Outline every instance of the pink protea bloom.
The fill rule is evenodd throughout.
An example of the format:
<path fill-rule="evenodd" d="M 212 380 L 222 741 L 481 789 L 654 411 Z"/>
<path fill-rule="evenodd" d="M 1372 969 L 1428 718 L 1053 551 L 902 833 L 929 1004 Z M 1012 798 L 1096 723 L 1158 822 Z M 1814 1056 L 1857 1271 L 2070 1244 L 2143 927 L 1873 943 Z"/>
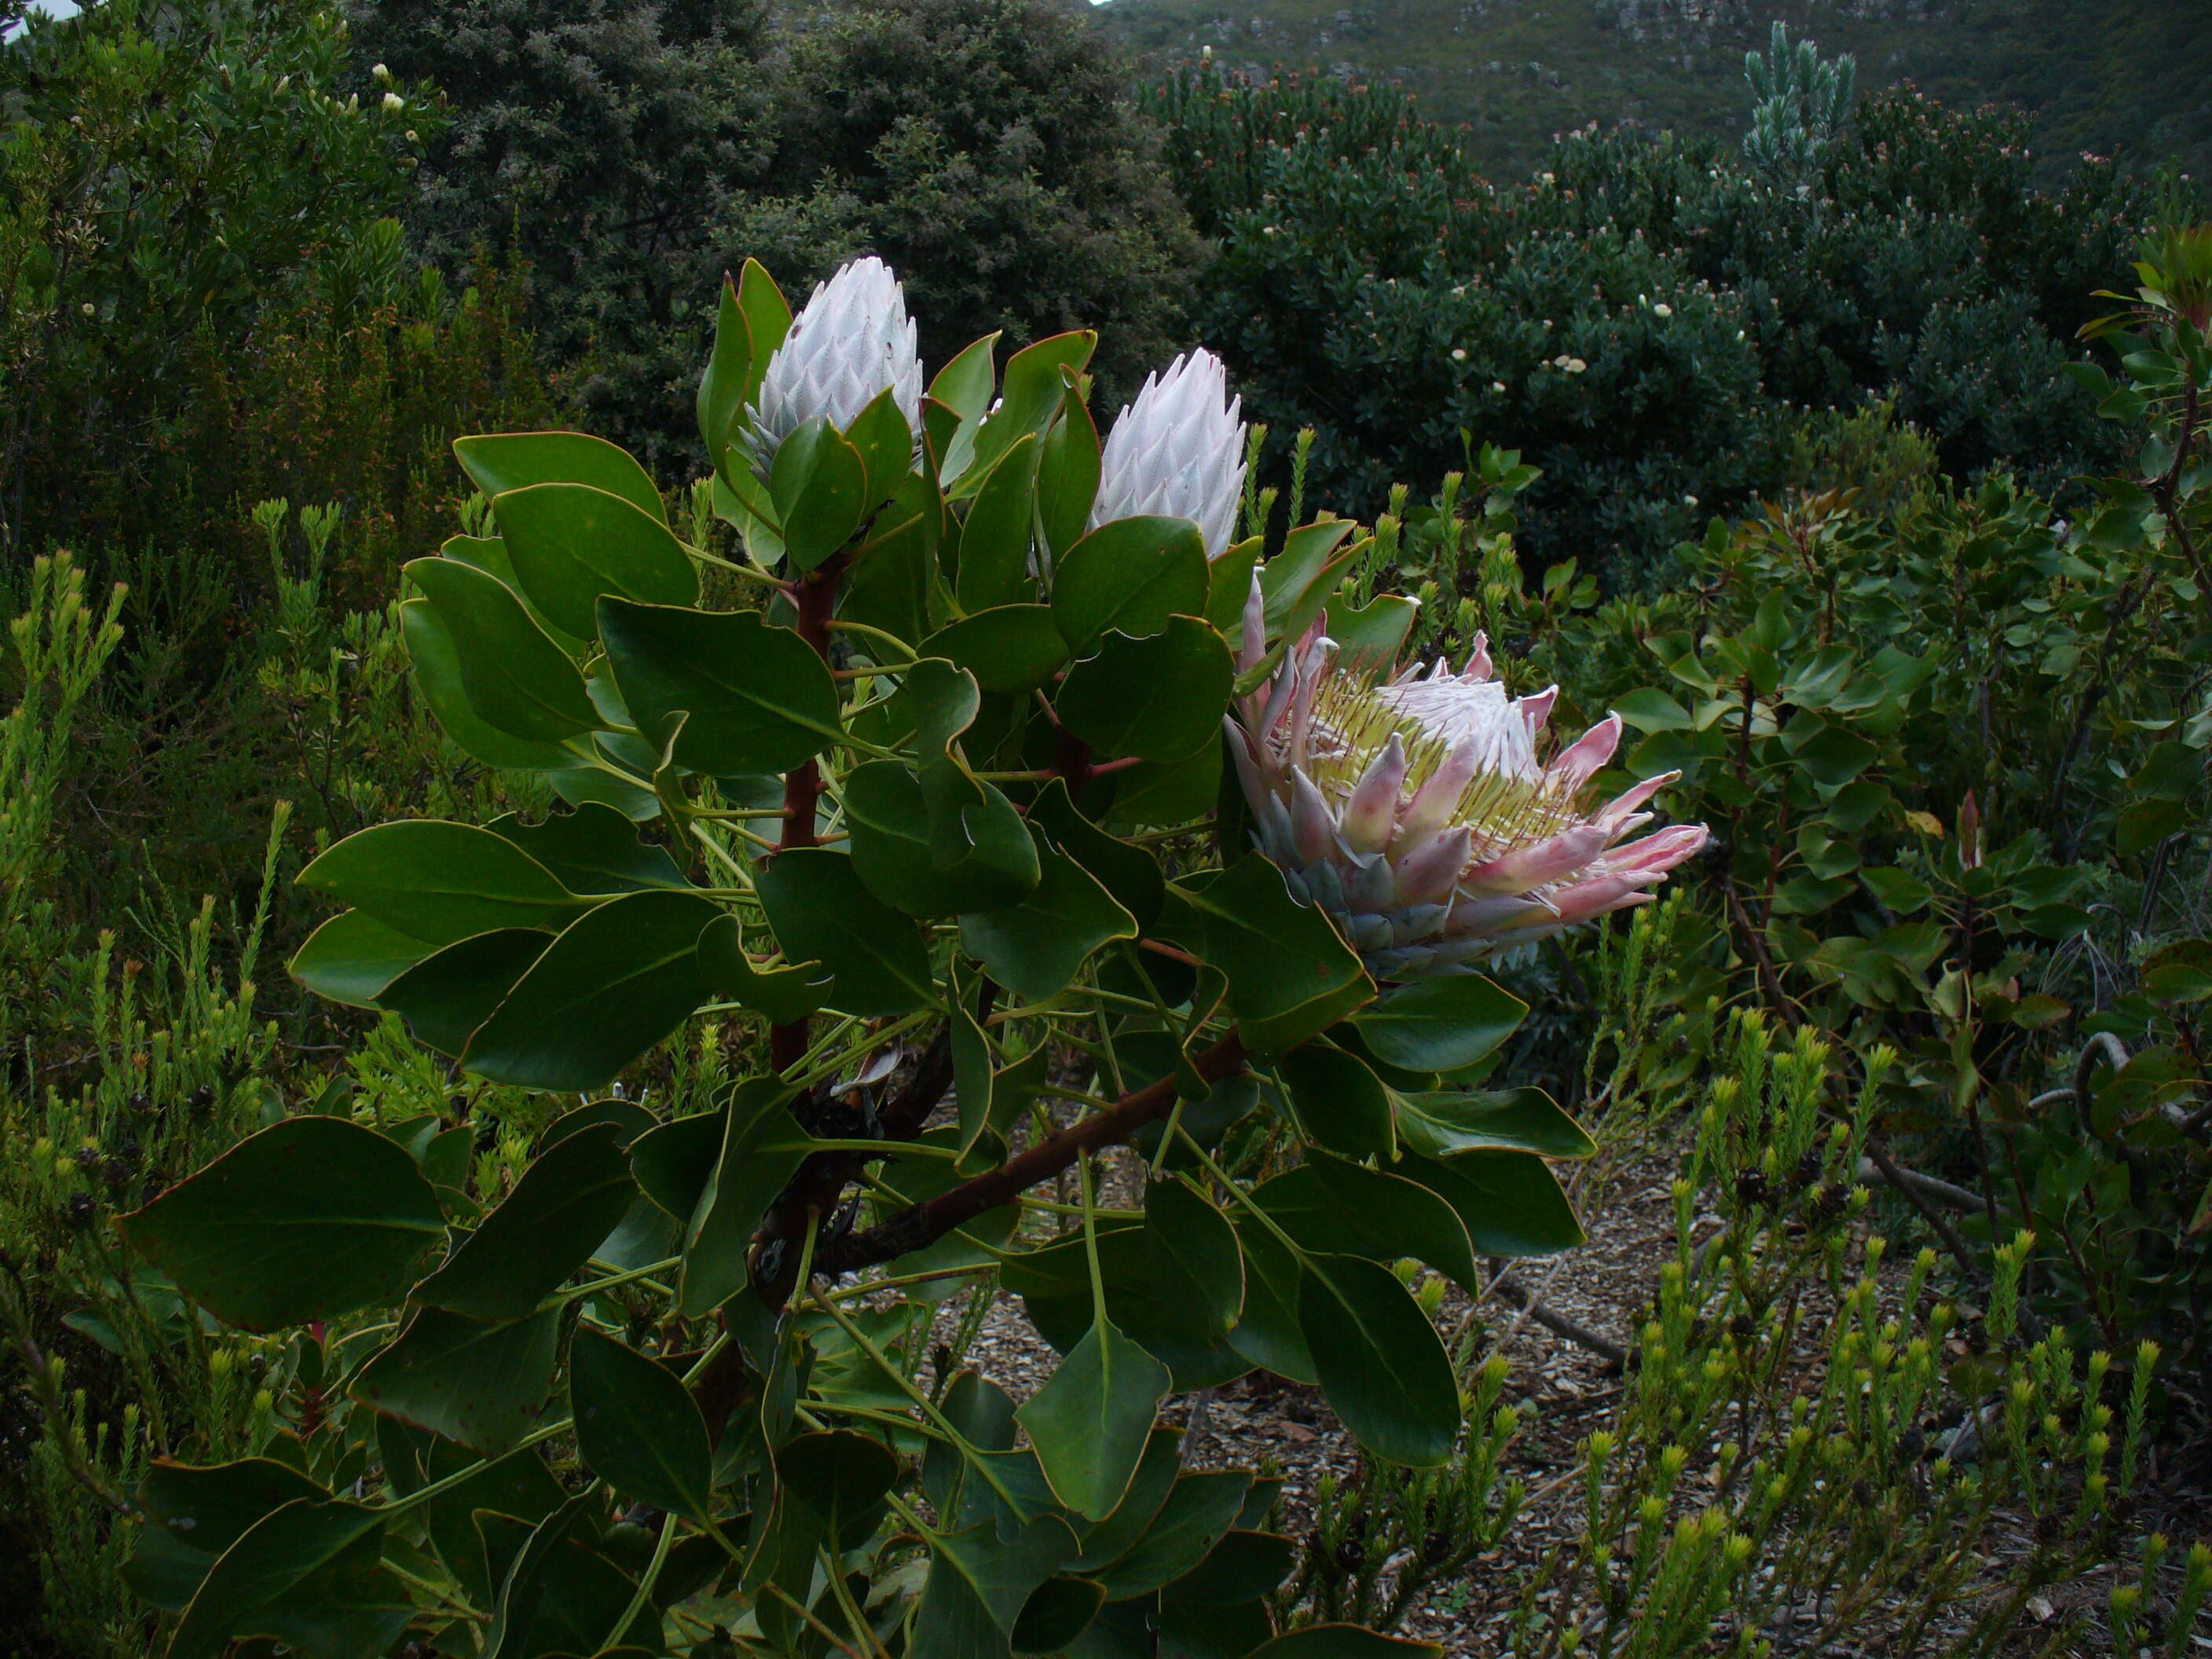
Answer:
<path fill-rule="evenodd" d="M 1373 974 L 1387 981 L 1465 970 L 1604 914 L 1649 902 L 1668 872 L 1706 845 L 1705 825 L 1679 825 L 1623 842 L 1651 818 L 1641 807 L 1678 774 L 1647 779 L 1607 803 L 1589 800 L 1589 782 L 1611 760 L 1623 728 L 1614 714 L 1547 759 L 1544 736 L 1557 688 L 1516 699 L 1498 678 L 1483 638 L 1460 672 L 1440 661 L 1424 675 L 1417 664 L 1385 680 L 1369 665 L 1345 659 L 1316 624 L 1229 720 L 1231 751 L 1256 823 L 1256 840 L 1297 896 L 1329 914 Z M 1241 657 L 1248 668 L 1262 655 L 1256 584 Z"/>

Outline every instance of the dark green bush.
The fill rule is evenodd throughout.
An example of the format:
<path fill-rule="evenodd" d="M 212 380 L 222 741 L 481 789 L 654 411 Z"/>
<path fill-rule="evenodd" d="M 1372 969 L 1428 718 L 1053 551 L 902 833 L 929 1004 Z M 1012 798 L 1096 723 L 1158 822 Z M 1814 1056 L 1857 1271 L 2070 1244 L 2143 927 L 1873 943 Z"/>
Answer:
<path fill-rule="evenodd" d="M 934 367 L 981 334 L 1005 329 L 1010 346 L 1082 325 L 1112 343 L 1097 367 L 1103 405 L 1125 396 L 1176 346 L 1199 248 L 1162 165 L 1155 125 L 1133 107 L 1118 64 L 1078 15 L 1048 0 L 861 0 L 797 12 L 773 27 L 754 0 L 673 5 L 623 0 L 555 5 L 541 0 L 396 1 L 358 7 L 358 58 L 435 82 L 453 106 L 453 125 L 430 153 L 409 218 L 435 256 L 451 264 L 483 246 L 510 246 L 532 267 L 544 359 L 600 430 L 655 462 L 691 451 L 690 392 L 720 276 L 756 255 L 781 272 L 797 296 L 857 252 L 877 252 L 896 269 L 927 321 L 921 349 Z"/>
<path fill-rule="evenodd" d="M 2115 269 L 2153 210 L 2149 186 L 2087 161 L 2054 194 L 2034 189 L 2024 120 L 1996 112 L 1958 115 L 1907 92 L 1867 98 L 1844 136 L 1817 152 L 1817 178 L 1800 189 L 1763 176 L 1720 144 L 1589 131 L 1570 135 L 1527 186 L 1493 185 L 1401 93 L 1290 77 L 1254 85 L 1206 70 L 1170 81 L 1152 100 L 1172 130 L 1169 152 L 1200 228 L 1219 242 L 1195 304 L 1194 325 L 1242 374 L 1250 410 L 1281 434 L 1314 426 L 1316 483 L 1373 512 L 1391 479 L 1431 478 L 1463 458 L 1462 433 L 1515 442 L 1547 476 L 1526 504 L 1526 544 L 1535 557 L 1626 558 L 1641 569 L 1715 508 L 1735 509 L 1784 482 L 1795 431 L 1809 410 L 1854 411 L 1878 398 L 1934 438 L 1942 467 L 1964 480 L 2002 465 L 2042 489 L 2115 459 L 2113 441 L 2059 367 L 2083 354 L 2073 341 L 2099 272 Z"/>

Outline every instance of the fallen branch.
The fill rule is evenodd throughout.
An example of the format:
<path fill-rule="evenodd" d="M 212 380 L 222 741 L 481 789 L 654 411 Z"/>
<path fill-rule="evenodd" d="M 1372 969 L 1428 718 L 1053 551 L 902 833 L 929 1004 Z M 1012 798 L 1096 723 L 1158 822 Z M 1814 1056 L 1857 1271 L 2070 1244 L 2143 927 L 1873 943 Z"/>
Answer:
<path fill-rule="evenodd" d="M 1601 1356 L 1616 1372 L 1627 1369 L 1628 1351 L 1621 1345 L 1548 1308 L 1510 1275 L 1501 1273 L 1492 1280 L 1488 1290 L 1526 1313 L 1528 1317 L 1561 1338 Z"/>

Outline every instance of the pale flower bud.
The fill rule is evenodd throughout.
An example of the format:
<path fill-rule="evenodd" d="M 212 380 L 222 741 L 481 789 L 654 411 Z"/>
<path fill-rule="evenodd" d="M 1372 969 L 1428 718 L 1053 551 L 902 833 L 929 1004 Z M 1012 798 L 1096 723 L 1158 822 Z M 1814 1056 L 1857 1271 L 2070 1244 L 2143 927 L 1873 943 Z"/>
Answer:
<path fill-rule="evenodd" d="M 1093 527 L 1130 516 L 1165 516 L 1188 519 L 1199 526 L 1209 559 L 1218 557 L 1230 545 L 1245 481 L 1245 429 L 1240 419 L 1241 400 L 1227 398 L 1224 366 L 1214 354 L 1202 349 L 1175 360 L 1164 373 L 1150 376 L 1133 404 L 1122 410 L 1103 448 L 1101 481 L 1091 517 Z"/>
<path fill-rule="evenodd" d="M 908 317 L 901 286 L 887 265 L 872 255 L 848 264 L 816 290 L 769 362 L 750 420 L 749 440 L 757 470 L 765 474 L 781 442 L 809 421 L 823 417 L 842 432 L 880 394 L 889 389 L 911 430 L 918 432 L 924 383 L 915 324 Z"/>

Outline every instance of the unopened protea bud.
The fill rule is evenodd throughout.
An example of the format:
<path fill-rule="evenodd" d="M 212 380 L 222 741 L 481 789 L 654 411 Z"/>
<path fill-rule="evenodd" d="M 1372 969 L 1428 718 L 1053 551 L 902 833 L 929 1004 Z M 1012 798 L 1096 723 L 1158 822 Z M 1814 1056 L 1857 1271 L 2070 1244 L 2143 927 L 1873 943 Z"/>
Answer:
<path fill-rule="evenodd" d="M 1642 806 L 1677 774 L 1648 779 L 1602 806 L 1588 802 L 1588 782 L 1610 759 L 1622 729 L 1616 714 L 1547 760 L 1540 740 L 1557 690 L 1514 699 L 1496 678 L 1483 640 L 1458 674 L 1440 660 L 1425 678 L 1413 667 L 1386 681 L 1367 665 L 1345 661 L 1317 627 L 1287 652 L 1282 669 L 1240 705 L 1230 741 L 1264 853 L 1280 867 L 1293 892 L 1329 914 L 1376 977 L 1390 981 L 1462 970 L 1607 912 L 1645 902 L 1668 872 L 1706 844 L 1704 825 L 1675 826 L 1621 845 L 1620 838 L 1650 821 Z M 1247 667 L 1260 659 L 1261 627 L 1256 585 L 1242 655 Z"/>
<path fill-rule="evenodd" d="M 1103 447 L 1101 481 L 1091 518 L 1093 526 L 1130 516 L 1165 516 L 1189 519 L 1200 526 L 1209 560 L 1219 556 L 1230 545 L 1244 483 L 1245 429 L 1239 418 L 1242 400 L 1227 398 L 1224 368 L 1215 355 L 1201 349 L 1176 360 L 1164 373 L 1150 376 L 1133 403 L 1123 410 Z"/>
<path fill-rule="evenodd" d="M 880 394 L 889 389 L 911 430 L 919 431 L 923 374 L 916 348 L 916 325 L 908 316 L 902 288 L 883 261 L 870 256 L 848 264 L 816 289 L 769 362 L 751 415 L 747 436 L 757 467 L 764 475 L 781 442 L 800 426 L 819 416 L 842 431 Z"/>

